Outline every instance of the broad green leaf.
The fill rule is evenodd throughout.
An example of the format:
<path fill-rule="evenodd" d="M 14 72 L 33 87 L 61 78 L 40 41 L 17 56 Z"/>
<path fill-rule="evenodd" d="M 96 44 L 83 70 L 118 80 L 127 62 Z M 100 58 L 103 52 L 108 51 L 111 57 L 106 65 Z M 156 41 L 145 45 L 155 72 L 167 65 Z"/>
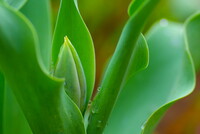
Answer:
<path fill-rule="evenodd" d="M 187 42 L 193 59 L 196 71 L 199 71 L 200 67 L 200 14 L 198 14 L 200 13 L 196 14 L 190 18 L 188 20 L 186 23 L 186 27 L 185 31 L 186 31 Z"/>
<path fill-rule="evenodd" d="M 154 6 L 160 1 L 158 0 L 152 0 L 147 2 L 146 2 L 140 10 L 136 13 L 132 15 L 125 26 L 123 30 L 116 49 L 114 54 L 109 64 L 105 74 L 103 80 L 99 89 L 100 90 L 92 103 L 90 116 L 89 118 L 89 122 L 87 130 L 88 134 L 101 134 L 103 131 L 107 123 L 107 121 L 115 103 L 122 86 L 126 79 L 126 74 L 132 55 L 133 55 L 136 44 L 141 31 L 149 15 L 154 8 Z"/>
<path fill-rule="evenodd" d="M 5 84 L 4 80 L 5 82 L 3 74 L 0 72 L 0 133 L 3 133 L 3 111 L 4 97 L 4 82 Z"/>
<path fill-rule="evenodd" d="M 20 9 L 27 1 L 28 0 L 1 0 L 7 3 L 9 5 L 16 9 Z"/>
<path fill-rule="evenodd" d="M 147 35 L 147 40 L 149 47 L 149 65 L 147 69 L 142 71 L 131 77 L 124 87 L 120 94 L 110 118 L 109 119 L 108 124 L 105 130 L 105 134 L 111 134 L 109 133 L 120 134 L 141 134 L 139 133 L 147 134 L 151 134 L 160 119 L 169 107 L 176 101 L 184 97 L 192 92 L 195 84 L 195 75 L 193 66 L 190 55 L 184 40 L 183 27 L 182 25 L 170 22 L 168 25 L 163 26 L 162 23 L 155 25 L 152 29 Z"/>
<path fill-rule="evenodd" d="M 2 71 L 20 106 L 34 134 L 85 134 L 85 131 L 82 116 L 78 108 L 67 95 L 64 90 L 64 84 L 63 80 L 58 79 L 50 77 L 43 70 L 39 64 L 41 61 L 37 59 L 38 54 L 37 51 L 38 43 L 37 36 L 32 25 L 20 12 L 16 11 L 9 7 L 5 5 L 0 4 L 0 19 L 1 17 L 0 26 L 0 68 Z"/>
<path fill-rule="evenodd" d="M 49 69 L 50 61 L 51 45 L 52 33 L 51 26 L 50 1 L 51 0 L 28 0 L 26 4 L 22 7 L 21 11 L 31 22 L 36 30 L 39 40 L 39 47 L 40 55 L 42 59 L 42 62 L 46 68 L 47 69 Z"/>
<path fill-rule="evenodd" d="M 92 94 L 94 84 L 95 74 L 95 64 L 94 49 L 92 40 L 89 32 L 79 12 L 77 5 L 77 1 L 75 0 L 61 0 L 60 9 L 59 13 L 55 30 L 53 42 L 52 57 L 53 66 L 55 66 L 61 46 L 63 43 L 63 39 L 66 35 L 67 36 L 75 48 L 79 56 L 85 73 L 87 86 L 87 98 L 86 102 L 87 104 Z"/>
<path fill-rule="evenodd" d="M 22 112 L 20 107 L 16 99 L 11 90 L 8 86 L 9 85 L 5 84 L 5 95 L 4 99 L 3 116 L 3 133 L 1 134 L 32 134 L 31 130 L 27 122 L 27 121 L 24 116 L 23 112 Z"/>

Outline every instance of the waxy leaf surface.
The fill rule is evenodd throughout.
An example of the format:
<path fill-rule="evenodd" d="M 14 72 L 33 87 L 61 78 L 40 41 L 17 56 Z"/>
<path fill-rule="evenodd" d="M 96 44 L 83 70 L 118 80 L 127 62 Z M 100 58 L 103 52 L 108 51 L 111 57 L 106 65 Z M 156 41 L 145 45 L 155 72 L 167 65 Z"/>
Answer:
<path fill-rule="evenodd" d="M 120 94 L 116 104 L 110 118 L 109 119 L 108 124 L 105 130 L 105 134 L 115 133 L 116 134 L 139 134 L 141 133 L 146 134 L 150 134 L 153 130 L 157 124 L 160 119 L 168 108 L 177 100 L 187 95 L 192 92 L 195 84 L 195 75 L 193 66 L 190 55 L 184 40 L 183 27 L 181 24 L 170 23 L 167 25 L 156 24 L 152 29 L 147 35 L 147 40 L 149 47 L 149 65 L 146 69 L 142 71 L 137 73 L 130 78 L 123 88 Z"/>
<path fill-rule="evenodd" d="M 88 125 L 87 130 L 88 134 L 92 134 L 94 133 L 99 134 L 103 133 L 105 127 L 107 123 L 109 117 L 112 110 L 123 85 L 126 82 L 127 70 L 129 66 L 137 41 L 148 17 L 154 8 L 160 0 L 152 0 L 145 3 L 143 3 L 142 7 L 138 9 L 138 11 L 130 17 L 128 21 L 123 30 L 116 49 L 109 64 L 104 76 L 101 84 L 100 85 L 99 91 L 91 105 L 91 112 L 88 121 Z"/>
<path fill-rule="evenodd" d="M 82 115 L 77 107 L 66 94 L 63 87 L 63 80 L 58 79 L 48 76 L 41 65 L 41 62 L 38 55 L 38 39 L 33 26 L 21 13 L 5 5 L 0 4 L 0 18 L 3 18 L 0 22 L 0 69 L 3 73 L 19 104 L 34 134 L 85 134 Z"/>

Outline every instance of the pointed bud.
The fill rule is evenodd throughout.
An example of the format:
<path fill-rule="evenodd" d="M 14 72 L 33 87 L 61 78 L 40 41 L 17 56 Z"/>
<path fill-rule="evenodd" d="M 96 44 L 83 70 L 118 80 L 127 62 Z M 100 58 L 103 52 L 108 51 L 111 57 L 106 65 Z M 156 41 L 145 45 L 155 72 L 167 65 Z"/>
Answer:
<path fill-rule="evenodd" d="M 57 77 L 66 79 L 65 80 L 65 90 L 68 95 L 77 105 L 81 110 L 82 112 L 85 108 L 86 94 L 86 80 L 83 68 L 81 62 L 77 53 L 75 49 L 68 38 L 66 36 L 64 39 L 64 43 L 61 48 L 58 58 L 57 64 L 55 68 L 55 73 L 53 74 Z"/>

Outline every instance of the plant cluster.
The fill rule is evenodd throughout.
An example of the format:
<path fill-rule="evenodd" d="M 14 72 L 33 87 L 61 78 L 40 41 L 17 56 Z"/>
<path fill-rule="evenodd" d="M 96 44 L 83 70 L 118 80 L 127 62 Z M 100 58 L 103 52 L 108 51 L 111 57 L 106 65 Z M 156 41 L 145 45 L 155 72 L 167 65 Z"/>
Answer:
<path fill-rule="evenodd" d="M 98 91 L 93 100 L 91 98 L 94 87 L 95 77 L 95 56 L 93 42 L 90 34 L 80 14 L 78 6 L 77 0 L 61 0 L 57 21 L 54 31 L 51 29 L 50 4 L 49 0 L 0 0 L 0 110 L 0 133 L 5 134 L 91 134 L 138 134 L 140 133 L 147 134 L 152 132 L 165 112 L 173 103 L 189 94 L 193 91 L 195 84 L 195 74 L 200 68 L 200 53 L 198 53 L 200 20 L 200 14 L 196 14 L 187 20 L 184 25 L 164 20 L 157 23 L 150 29 L 145 36 L 141 33 L 152 11 L 161 0 L 136 0 L 131 3 L 128 10 L 129 18 L 122 32 L 115 51 L 105 70 L 102 81 L 99 85 Z"/>

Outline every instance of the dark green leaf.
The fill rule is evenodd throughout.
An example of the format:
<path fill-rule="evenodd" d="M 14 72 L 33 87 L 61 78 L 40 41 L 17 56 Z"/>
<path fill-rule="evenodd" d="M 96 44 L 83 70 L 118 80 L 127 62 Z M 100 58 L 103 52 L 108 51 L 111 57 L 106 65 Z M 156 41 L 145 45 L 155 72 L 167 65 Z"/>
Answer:
<path fill-rule="evenodd" d="M 4 97 L 4 83 L 5 83 L 3 74 L 0 72 L 0 133 L 3 133 L 3 111 Z"/>
<path fill-rule="evenodd" d="M 64 88 L 63 80 L 58 79 L 50 77 L 43 70 L 39 64 L 41 61 L 37 59 L 38 55 L 37 51 L 38 43 L 36 34 L 33 27 L 29 21 L 19 12 L 14 10 L 7 6 L 0 4 L 0 19 L 1 17 L 0 26 L 0 67 L 20 106 L 34 134 L 85 134 L 85 131 L 82 116 L 78 108 L 65 93 Z"/>
<path fill-rule="evenodd" d="M 171 23 L 165 26 L 161 23 L 154 26 L 147 36 L 147 40 L 149 47 L 150 61 L 147 69 L 142 71 L 131 77 L 123 89 L 115 106 L 105 131 L 105 134 L 112 134 L 110 133 L 119 134 L 138 134 L 142 133 L 147 134 L 151 134 L 153 129 L 154 129 L 160 119 L 172 103 L 183 97 L 184 97 L 192 92 L 195 84 L 195 75 L 193 66 L 190 55 L 184 40 L 183 30 L 183 26 L 179 24 Z"/>
<path fill-rule="evenodd" d="M 76 50 L 79 56 L 85 73 L 87 85 L 87 104 L 91 96 L 93 90 L 95 75 L 95 61 L 93 43 L 91 37 L 87 28 L 78 10 L 77 4 L 77 0 L 61 0 L 60 9 L 56 26 L 53 42 L 52 59 L 54 66 L 55 66 L 57 60 L 61 45 L 63 44 L 63 40 L 66 35 L 72 43 Z"/>

